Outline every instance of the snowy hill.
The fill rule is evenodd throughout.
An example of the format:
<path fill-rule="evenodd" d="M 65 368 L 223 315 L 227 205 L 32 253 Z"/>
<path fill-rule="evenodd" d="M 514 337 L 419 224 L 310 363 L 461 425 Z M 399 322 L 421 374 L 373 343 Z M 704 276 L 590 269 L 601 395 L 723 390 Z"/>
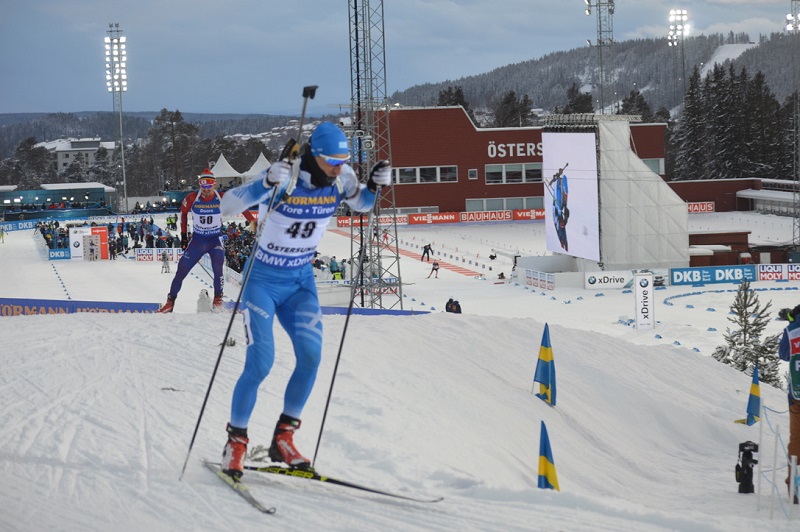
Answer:
<path fill-rule="evenodd" d="M 632 299 L 622 293 L 594 294 L 566 289 L 545 296 L 512 284 L 497 285 L 442 269 L 439 279 L 426 279 L 430 265 L 405 257 L 402 270 L 418 309 L 424 299 L 442 304 L 448 294 L 460 297 L 466 314 L 432 313 L 406 317 L 353 315 L 349 324 L 316 465 L 323 473 L 408 495 L 443 496 L 445 501 L 433 504 L 412 503 L 294 479 L 245 475 L 255 495 L 278 509 L 274 516 L 259 515 L 199 464 L 200 458 L 218 459 L 224 440 L 232 387 L 242 367 L 246 344 L 238 318 L 231 331 L 237 345 L 225 348 L 185 476 L 178 479 L 230 315 L 194 314 L 193 300 L 203 272 L 185 284 L 176 313 L 169 315 L 80 314 L 1 318 L 0 329 L 4 343 L 0 381 L 0 530 L 252 530 L 259 528 L 346 530 L 795 530 L 798 523 L 787 520 L 782 443 L 774 457 L 775 429 L 786 442 L 786 393 L 762 384 L 762 400 L 773 410 L 765 423 L 749 427 L 732 422 L 744 416 L 751 379 L 709 357 L 708 347 L 720 342 L 725 312 L 707 312 L 706 307 L 726 308 L 733 296 L 725 292 L 692 296 L 704 309 L 668 308 L 662 301 L 682 289 L 668 286 L 658 297 L 658 330 L 641 332 L 616 323 L 618 316 L 631 313 Z M 160 301 L 170 280 L 153 264 L 68 262 L 57 265 L 74 298 L 110 299 Z M 38 241 L 29 233 L 11 233 L 0 247 L 0 262 L 8 280 L 0 290 L 2 297 L 44 297 L 63 288 L 53 286 L 52 264 L 36 259 Z M 326 314 L 323 364 L 295 442 L 309 456 L 314 452 L 345 318 Z M 250 428 L 251 444 L 268 444 L 293 360 L 286 336 L 278 327 L 276 365 L 262 387 Z M 435 241 L 434 250 L 520 246 L 519 233 L 529 234 L 530 224 L 522 232 L 510 225 L 467 227 L 459 238 L 451 230 L 408 230 L 408 239 Z M 544 323 L 549 323 L 557 374 L 558 402 L 553 409 L 530 393 Z M 733 474 L 739 442 L 760 440 L 762 429 L 760 496 L 739 494 Z M 547 424 L 561 492 L 536 489 L 540 422 Z M 759 283 L 775 307 L 788 306 L 798 295 L 777 283 Z M 325 236 L 323 252 L 342 255 L 348 240 L 332 232 Z M 683 345 L 701 345 L 701 352 L 666 342 L 680 336 Z M 772 461 L 778 466 L 773 491 Z M 776 321 L 768 333 L 781 331 Z"/>

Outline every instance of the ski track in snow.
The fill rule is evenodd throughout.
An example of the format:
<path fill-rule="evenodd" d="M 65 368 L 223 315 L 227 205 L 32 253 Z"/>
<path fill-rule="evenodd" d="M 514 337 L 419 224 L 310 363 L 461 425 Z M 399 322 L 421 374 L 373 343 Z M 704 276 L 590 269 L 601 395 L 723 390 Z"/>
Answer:
<path fill-rule="evenodd" d="M 640 331 L 615 323 L 620 316 L 633 313 L 631 298 L 610 290 L 603 296 L 568 287 L 545 296 L 512 284 L 497 285 L 442 269 L 439 279 L 426 279 L 431 265 L 418 261 L 422 243 L 434 242 L 434 256 L 457 254 L 509 273 L 512 259 L 504 254 L 487 262 L 492 249 L 512 255 L 544 239 L 542 224 L 497 224 L 464 228 L 404 228 L 400 235 L 408 306 L 438 311 L 407 317 L 351 317 L 316 466 L 324 474 L 411 496 L 445 496 L 439 504 L 420 504 L 296 479 L 246 474 L 255 497 L 279 511 L 267 517 L 251 509 L 199 463 L 200 458 L 219 460 L 232 389 L 242 367 L 246 347 L 239 318 L 230 331 L 237 344 L 225 349 L 183 480 L 178 479 L 230 315 L 195 313 L 195 294 L 209 283 L 201 269 L 186 280 L 174 314 L 84 314 L 1 318 L 0 335 L 7 347 L 0 354 L 0 530 L 247 530 L 278 527 L 287 530 L 586 530 L 621 531 L 794 529 L 775 502 L 775 519 L 768 521 L 772 442 L 763 443 L 759 457 L 766 470 L 760 511 L 754 495 L 738 495 L 733 473 L 738 442 L 758 439 L 759 428 L 731 423 L 744 414 L 751 380 L 708 356 L 721 339 L 733 293 L 673 287 L 658 292 L 657 330 Z M 174 274 L 160 275 L 160 264 L 122 260 L 95 263 L 61 261 L 56 268 L 73 299 L 162 302 Z M 58 298 L 64 290 L 31 233 L 11 233 L 0 247 L 4 297 Z M 286 334 L 276 327 L 276 366 L 261 388 L 250 427 L 251 447 L 268 444 L 294 360 Z M 346 317 L 326 314 L 323 362 L 295 442 L 308 456 L 313 452 Z M 558 378 L 558 406 L 551 408 L 531 394 L 531 380 L 545 322 L 549 323 Z M 562 492 L 536 489 L 540 421 L 547 424 Z M 322 254 L 346 256 L 350 239 L 330 234 L 323 240 Z M 762 399 L 775 410 L 785 410 L 786 393 L 762 384 Z M 778 309 L 797 299 L 797 293 L 778 290 L 759 293 Z M 445 299 L 455 296 L 465 308 L 463 316 L 440 312 Z M 785 417 L 771 414 L 782 434 L 786 440 Z M 662 305 L 667 296 L 702 292 L 673 300 L 673 307 Z M 767 289 L 786 287 L 777 283 L 761 283 Z M 770 333 L 780 332 L 780 323 L 770 323 Z"/>

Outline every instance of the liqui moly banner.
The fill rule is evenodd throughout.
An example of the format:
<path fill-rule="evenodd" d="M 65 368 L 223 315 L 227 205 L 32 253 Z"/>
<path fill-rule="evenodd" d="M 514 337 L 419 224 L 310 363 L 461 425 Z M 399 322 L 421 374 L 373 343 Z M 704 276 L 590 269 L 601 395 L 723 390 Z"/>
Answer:
<path fill-rule="evenodd" d="M 635 318 L 635 328 L 646 330 L 653 329 L 655 324 L 653 298 L 654 297 L 653 274 L 649 273 L 638 273 L 634 275 Z"/>
<path fill-rule="evenodd" d="M 800 264 L 759 264 L 757 267 L 757 279 L 760 281 L 775 281 L 800 280 Z"/>

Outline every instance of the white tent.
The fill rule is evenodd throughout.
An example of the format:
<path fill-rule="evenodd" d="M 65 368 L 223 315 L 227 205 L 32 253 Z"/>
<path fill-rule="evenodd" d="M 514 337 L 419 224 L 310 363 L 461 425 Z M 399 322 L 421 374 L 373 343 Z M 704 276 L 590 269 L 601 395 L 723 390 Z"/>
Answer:
<path fill-rule="evenodd" d="M 248 171 L 243 173 L 243 177 L 244 181 L 249 181 L 255 178 L 262 172 L 268 168 L 271 164 L 262 152 L 258 158 Z"/>
<path fill-rule="evenodd" d="M 237 171 L 228 163 L 223 154 L 222 153 L 211 169 L 218 184 L 218 189 L 225 189 L 232 185 L 235 185 L 241 182 L 243 174 Z"/>
<path fill-rule="evenodd" d="M 598 125 L 600 156 L 600 195 L 601 257 L 606 270 L 618 270 L 647 267 L 672 268 L 689 266 L 688 225 L 688 211 L 686 203 L 677 195 L 661 177 L 652 171 L 631 149 L 630 127 L 627 121 L 600 121 Z"/>

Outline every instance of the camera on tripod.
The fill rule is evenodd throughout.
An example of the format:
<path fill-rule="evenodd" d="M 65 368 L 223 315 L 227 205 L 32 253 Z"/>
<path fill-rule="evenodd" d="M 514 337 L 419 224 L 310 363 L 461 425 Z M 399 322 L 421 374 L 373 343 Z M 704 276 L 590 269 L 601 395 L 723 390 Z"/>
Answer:
<path fill-rule="evenodd" d="M 739 459 L 735 469 L 736 479 L 739 484 L 738 493 L 754 493 L 753 474 L 753 466 L 758 464 L 758 460 L 754 458 L 754 453 L 758 453 L 758 444 L 751 441 L 747 441 L 739 444 Z"/>

